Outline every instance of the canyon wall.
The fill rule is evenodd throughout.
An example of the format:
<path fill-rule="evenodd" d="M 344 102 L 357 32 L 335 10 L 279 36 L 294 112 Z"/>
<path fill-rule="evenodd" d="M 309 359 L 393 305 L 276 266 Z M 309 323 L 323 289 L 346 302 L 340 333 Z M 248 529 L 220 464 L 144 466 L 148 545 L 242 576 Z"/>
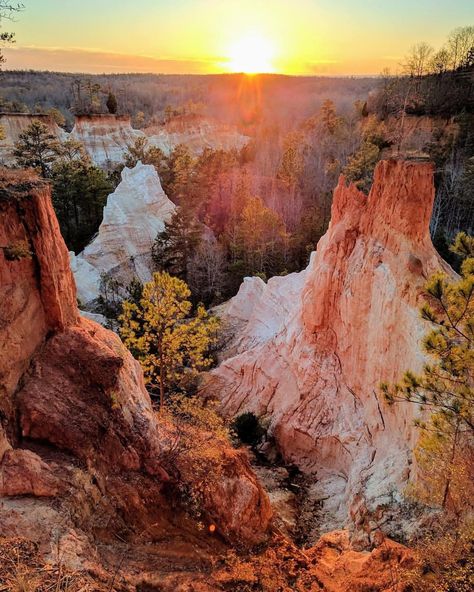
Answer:
<path fill-rule="evenodd" d="M 175 118 L 160 126 L 152 126 L 143 129 L 150 145 L 158 147 L 167 155 L 178 145 L 183 144 L 195 155 L 200 153 L 206 148 L 218 150 L 241 150 L 248 142 L 250 137 L 240 134 L 236 128 L 199 115 L 183 115 Z"/>
<path fill-rule="evenodd" d="M 88 115 L 76 116 L 75 123 L 70 135 L 71 138 L 82 143 L 86 152 L 97 166 L 104 168 L 111 168 L 123 162 L 127 147 L 134 145 L 135 141 L 145 135 L 141 132 L 132 128 L 130 116 L 118 116 L 117 115 Z"/>
<path fill-rule="evenodd" d="M 189 546 L 209 543 L 183 505 L 198 478 L 187 452 L 173 456 L 178 436 L 168 421 L 153 410 L 140 367 L 115 334 L 79 316 L 74 283 L 66 250 L 51 203 L 49 186 L 29 173 L 2 171 L 0 175 L 0 477 L 0 530 L 2 537 L 24 537 L 37 543 L 44 557 L 52 558 L 60 548 L 61 562 L 72 568 L 106 564 L 119 540 L 131 554 L 132 545 L 146 545 L 155 540 L 189 540 Z M 200 521 L 214 524 L 220 541 L 236 541 L 247 545 L 264 541 L 271 516 L 269 502 L 242 452 L 234 450 L 223 442 L 215 442 L 219 471 L 207 470 Z"/>
<path fill-rule="evenodd" d="M 380 381 L 396 381 L 405 369 L 419 370 L 423 363 L 419 341 L 429 327 L 419 317 L 418 309 L 423 301 L 423 287 L 429 275 L 442 268 L 449 269 L 433 248 L 429 233 L 429 224 L 434 195 L 433 166 L 425 162 L 390 160 L 377 164 L 372 190 L 368 197 L 341 178 L 334 194 L 331 223 L 304 273 L 279 279 L 279 295 L 288 294 L 284 304 L 269 296 L 274 290 L 270 282 L 250 299 L 245 299 L 244 326 L 227 349 L 232 355 L 207 377 L 202 392 L 220 398 L 223 412 L 234 416 L 250 410 L 269 421 L 270 429 L 285 460 L 314 475 L 314 493 L 322 505 L 323 529 L 349 523 L 358 525 L 369 539 L 379 523 L 397 517 L 390 512 L 402 499 L 402 493 L 410 475 L 415 434 L 413 423 L 415 409 L 408 405 L 388 406 L 380 396 Z M 237 315 L 234 301 L 221 309 L 221 316 L 231 324 Z M 262 332 L 260 321 L 268 316 L 275 319 L 272 330 Z M 397 530 L 403 527 L 395 521 L 387 530 Z"/>
<path fill-rule="evenodd" d="M 102 115 L 76 116 L 75 124 L 70 136 L 83 143 L 85 149 L 95 164 L 104 168 L 111 168 L 123 162 L 124 154 L 129 146 L 133 145 L 138 138 L 146 138 L 148 146 L 160 148 L 165 154 L 169 154 L 178 144 L 185 144 L 194 155 L 199 154 L 206 148 L 221 149 L 226 150 L 235 149 L 239 150 L 248 142 L 249 138 L 241 134 L 234 128 L 200 117 L 191 117 L 179 118 L 178 122 L 169 122 L 164 125 L 150 127 L 143 130 L 133 129 L 129 116 Z"/>
<path fill-rule="evenodd" d="M 145 138 L 149 147 L 153 146 L 161 149 L 164 153 L 169 154 L 178 144 L 185 144 L 194 155 L 198 155 L 206 148 L 229 150 L 239 150 L 248 143 L 249 138 L 239 133 L 237 129 L 214 120 L 199 116 L 183 116 L 162 125 L 152 126 L 143 130 L 133 129 L 130 116 L 121 116 L 108 114 L 86 115 L 77 115 L 72 132 L 68 133 L 58 126 L 50 116 L 42 114 L 6 114 L 0 114 L 0 125 L 4 131 L 5 137 L 0 143 L 0 164 L 9 165 L 15 162 L 13 151 L 20 134 L 35 120 L 39 120 L 47 125 L 49 133 L 63 141 L 69 138 L 81 142 L 94 164 L 102 168 L 110 170 L 123 163 L 124 156 L 129 146 L 133 146 L 138 139 Z"/>

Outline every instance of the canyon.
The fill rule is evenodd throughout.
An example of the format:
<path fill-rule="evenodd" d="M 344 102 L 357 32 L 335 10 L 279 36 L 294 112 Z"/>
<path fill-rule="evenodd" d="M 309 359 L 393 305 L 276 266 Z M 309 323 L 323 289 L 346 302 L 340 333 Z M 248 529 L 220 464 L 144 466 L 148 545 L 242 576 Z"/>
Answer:
<path fill-rule="evenodd" d="M 424 300 L 423 287 L 428 277 L 438 270 L 454 274 L 433 248 L 428 231 L 434 196 L 433 165 L 426 161 L 392 159 L 377 164 L 373 185 L 368 197 L 341 178 L 334 192 L 330 226 L 304 272 L 263 282 L 258 278 L 246 279 L 237 296 L 217 310 L 233 337 L 219 366 L 208 375 L 202 388 L 203 395 L 220 399 L 222 412 L 232 417 L 247 411 L 257 414 L 269 427 L 269 433 L 287 465 L 293 463 L 313 478 L 310 495 L 319 504 L 323 531 L 346 526 L 353 532 L 353 544 L 363 546 L 373 544 L 381 529 L 394 536 L 411 535 L 417 524 L 406 510 L 405 489 L 410 479 L 415 477 L 412 454 L 417 434 L 412 424 L 418 412 L 412 405 L 390 407 L 380 394 L 380 383 L 397 381 L 405 370 L 420 371 L 424 361 L 419 342 L 428 329 L 418 311 Z"/>
<path fill-rule="evenodd" d="M 173 444 L 175 436 L 169 425 L 153 412 L 140 367 L 115 334 L 79 316 L 74 281 L 69 265 L 69 257 L 52 207 L 48 185 L 26 173 L 4 171 L 0 181 L 0 328 L 0 365 L 2 389 L 0 399 L 0 528 L 1 536 L 25 537 L 39 545 L 43 555 L 52 558 L 59 548 L 68 566 L 88 568 L 106 562 L 116 533 L 125 545 L 135 542 L 139 546 L 163 536 L 188 536 L 190 545 L 199 540 L 199 530 L 171 493 L 173 485 L 172 469 L 179 472 L 184 483 L 196 478 L 185 454 L 170 467 L 165 467 L 166 452 Z M 244 453 L 223 446 L 217 463 L 222 471 L 206 471 L 209 488 L 205 489 L 203 521 L 217 524 L 222 539 L 251 545 L 265 540 L 271 515 L 268 499 L 250 468 Z M 17 245 L 26 245 L 30 250 L 20 257 L 10 255 Z"/>
<path fill-rule="evenodd" d="M 404 569 L 414 564 L 409 550 L 384 538 L 380 528 L 375 550 L 355 550 L 346 531 L 327 534 L 313 548 L 303 551 L 272 528 L 272 506 L 250 465 L 245 449 L 233 449 L 224 441 L 215 440 L 216 456 L 198 461 L 187 452 L 169 462 L 167 454 L 177 437 L 173 427 L 152 409 L 140 367 L 115 334 L 79 315 L 69 257 L 52 208 L 49 185 L 24 171 L 2 171 L 0 178 L 0 366 L 2 390 L 0 398 L 0 549 L 6 540 L 31 541 L 42 561 L 90 575 L 102 590 L 120 582 L 120 589 L 210 591 L 229 590 L 256 583 L 265 591 L 303 589 L 331 592 L 368 589 L 394 591 L 393 568 Z M 209 379 L 221 385 L 225 411 L 263 407 L 261 395 L 273 391 L 265 405 L 275 411 L 275 420 L 288 414 L 288 425 L 274 424 L 283 452 L 311 468 L 318 464 L 341 472 L 340 450 L 327 435 L 325 448 L 312 447 L 300 428 L 305 420 L 294 404 L 299 396 L 280 354 L 270 346 L 264 359 L 257 357 L 279 336 L 293 334 L 291 349 L 300 356 L 295 365 L 306 367 L 305 384 L 317 379 L 319 402 L 314 384 L 307 401 L 314 405 L 313 417 L 325 412 L 323 396 L 348 428 L 339 435 L 343 443 L 362 457 L 351 459 L 361 467 L 371 451 L 367 435 L 357 450 L 350 428 L 362 426 L 362 411 L 340 385 L 341 399 L 337 407 L 328 377 L 318 378 L 319 368 L 333 367 L 332 380 L 338 379 L 333 356 L 324 361 L 335 341 L 326 321 L 344 322 L 332 311 L 350 309 L 348 286 L 341 290 L 347 301 L 342 303 L 331 294 L 345 282 L 338 264 L 314 281 L 315 264 L 323 251 L 319 250 L 306 272 L 269 282 L 247 281 L 256 302 L 240 314 L 238 299 L 228 306 L 247 336 L 234 344 L 239 353 L 224 361 Z M 431 166 L 388 162 L 379 166 L 372 195 L 374 226 L 364 214 L 367 198 L 342 182 L 336 191 L 332 226 L 323 242 L 347 271 L 349 262 L 345 239 L 349 234 L 353 251 L 359 238 L 370 250 L 359 252 L 354 274 L 360 273 L 365 254 L 377 252 L 384 272 L 383 248 L 370 243 L 371 236 L 391 247 L 384 265 L 394 256 L 406 259 L 411 281 L 437 265 L 422 229 L 430 207 Z M 369 402 L 366 410 L 375 443 L 406 446 L 398 419 L 385 419 L 385 436 Z M 286 311 L 282 319 L 266 323 L 252 336 L 252 313 L 261 297 L 276 312 Z M 414 306 L 421 280 L 406 288 L 405 299 L 391 303 L 404 314 Z M 186 508 L 186 499 L 196 490 L 201 492 L 202 513 L 198 522 Z M 338 350 L 343 362 L 353 360 L 346 373 L 355 372 L 356 360 L 350 353 L 350 332 Z M 419 227 L 400 214 L 408 202 L 423 214 Z M 232 559 L 231 548 L 249 549 L 259 544 L 258 551 Z M 285 370 L 263 382 L 263 373 L 273 369 Z M 245 364 L 251 351 L 256 357 L 251 373 Z M 370 355 L 362 342 L 354 355 Z M 234 402 L 229 395 L 229 372 L 233 378 Z M 365 373 L 362 380 L 372 380 L 380 369 Z M 242 400 L 245 386 L 234 379 L 238 374 L 250 389 Z M 277 382 L 283 378 L 287 403 Z M 366 321 L 362 310 L 354 329 Z M 352 385 L 363 397 L 362 383 Z M 298 340 L 312 334 L 309 345 Z M 411 189 L 416 186 L 420 192 L 415 200 Z M 412 248 L 421 260 L 409 258 Z M 402 248 L 395 245 L 406 234 Z M 316 343 L 326 349 L 318 354 Z M 403 182 L 394 184 L 396 174 Z M 299 296 L 304 306 L 296 306 Z"/>

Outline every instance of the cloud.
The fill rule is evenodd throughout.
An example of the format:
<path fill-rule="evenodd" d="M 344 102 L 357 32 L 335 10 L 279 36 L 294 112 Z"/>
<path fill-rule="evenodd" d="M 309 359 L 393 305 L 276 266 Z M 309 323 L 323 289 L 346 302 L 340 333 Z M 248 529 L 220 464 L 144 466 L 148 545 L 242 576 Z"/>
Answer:
<path fill-rule="evenodd" d="M 20 47 L 5 48 L 3 52 L 7 61 L 6 65 L 7 69 L 22 69 L 49 70 L 63 72 L 98 73 L 129 73 L 127 72 L 176 74 L 185 73 L 197 74 L 206 73 L 215 70 L 215 65 L 213 61 L 186 59 L 162 59 L 145 56 L 139 56 L 113 53 L 96 50 L 70 49 L 43 47 L 20 46 Z"/>

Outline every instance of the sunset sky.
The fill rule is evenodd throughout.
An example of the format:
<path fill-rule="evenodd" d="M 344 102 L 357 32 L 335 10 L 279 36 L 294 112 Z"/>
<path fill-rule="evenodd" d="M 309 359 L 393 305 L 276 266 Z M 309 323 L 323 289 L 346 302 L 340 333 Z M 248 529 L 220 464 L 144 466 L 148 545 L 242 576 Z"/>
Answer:
<path fill-rule="evenodd" d="M 4 21 L 3 29 L 16 31 L 17 43 L 14 48 L 5 50 L 8 68 L 26 68 L 89 72 L 132 72 L 195 73 L 229 72 L 244 69 L 272 71 L 291 74 L 377 74 L 385 67 L 396 69 L 407 50 L 417 41 L 426 41 L 437 47 L 441 46 L 449 31 L 456 27 L 474 24 L 474 2 L 470 0 L 31 0 L 22 0 L 26 7 L 13 24 Z"/>

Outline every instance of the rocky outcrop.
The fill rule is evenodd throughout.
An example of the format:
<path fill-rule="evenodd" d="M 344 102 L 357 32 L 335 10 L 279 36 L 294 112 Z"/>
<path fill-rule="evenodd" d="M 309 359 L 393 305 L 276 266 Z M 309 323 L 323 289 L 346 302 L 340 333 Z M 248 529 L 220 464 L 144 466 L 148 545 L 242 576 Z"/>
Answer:
<path fill-rule="evenodd" d="M 69 137 L 82 143 L 87 153 L 95 164 L 103 168 L 111 168 L 123 162 L 125 153 L 128 146 L 132 146 L 138 138 L 144 137 L 143 133 L 132 128 L 130 116 L 103 115 L 82 115 L 76 117 L 74 126 Z"/>
<path fill-rule="evenodd" d="M 1 173 L 0 192 L 0 320 L 0 366 L 2 389 L 0 401 L 0 531 L 3 537 L 25 537 L 38 544 L 45 558 L 58 549 L 70 568 L 89 566 L 95 560 L 109 566 L 114 542 L 121 541 L 131 553 L 132 546 L 163 540 L 197 540 L 200 531 L 185 509 L 183 492 L 192 491 L 194 474 L 185 471 L 187 457 L 185 452 L 168 460 L 179 435 L 170 430 L 169 422 L 153 410 L 140 367 L 115 334 L 80 316 L 76 307 L 74 283 L 68 263 L 68 254 L 53 211 L 48 186 L 27 174 Z M 218 450 L 222 472 L 217 476 L 210 467 L 206 469 L 207 485 L 201 500 L 201 519 L 205 526 L 212 521 L 221 540 L 254 544 L 264 540 L 271 516 L 269 502 L 242 453 L 223 444 Z"/>
<path fill-rule="evenodd" d="M 225 323 L 224 333 L 231 337 L 220 354 L 221 358 L 227 358 L 250 349 L 273 338 L 284 328 L 285 320 L 293 311 L 295 299 L 299 297 L 303 288 L 306 272 L 302 271 L 284 276 L 276 276 L 269 279 L 266 284 L 260 277 L 246 277 L 241 285 L 238 294 L 223 304 L 215 307 L 214 311 Z"/>
<path fill-rule="evenodd" d="M 143 281 L 150 281 L 152 268 L 151 253 L 152 245 L 158 233 L 164 229 L 165 222 L 169 220 L 175 210 L 175 205 L 166 197 L 155 169 L 152 165 L 144 165 L 139 162 L 133 169 L 123 168 L 121 182 L 113 193 L 109 195 L 97 236 L 77 257 L 71 254 L 71 264 L 76 281 L 80 303 L 86 304 L 96 299 L 99 295 L 101 279 L 101 274 L 105 273 L 127 284 L 134 276 Z"/>
<path fill-rule="evenodd" d="M 3 262 L 0 269 L 0 414 L 12 420 L 11 397 L 33 354 L 42 343 L 47 332 L 63 329 L 77 321 L 76 291 L 69 266 L 68 255 L 61 238 L 58 223 L 50 202 L 48 184 L 19 171 L 0 173 L 0 256 Z"/>
<path fill-rule="evenodd" d="M 380 381 L 396 381 L 405 369 L 419 370 L 423 363 L 419 341 L 428 328 L 419 318 L 418 309 L 423 299 L 423 286 L 429 275 L 445 266 L 432 246 L 429 225 L 434 193 L 432 164 L 392 160 L 378 163 L 371 193 L 367 196 L 341 178 L 335 191 L 330 227 L 320 242 L 303 277 L 304 285 L 297 295 L 289 290 L 285 305 L 278 305 L 277 331 L 268 331 L 268 339 L 262 339 L 256 322 L 248 323 L 243 332 L 243 342 L 254 346 L 242 352 L 238 335 L 235 344 L 238 354 L 225 360 L 208 378 L 204 388 L 205 393 L 221 398 L 223 412 L 234 416 L 248 409 L 269 420 L 271 432 L 286 460 L 315 475 L 315 489 L 322 504 L 323 528 L 337 527 L 348 522 L 356 525 L 363 542 L 369 542 L 380 521 L 388 522 L 391 508 L 399 501 L 410 474 L 411 458 L 415 435 L 413 428 L 413 407 L 401 405 L 391 409 L 379 396 Z M 264 318 L 274 315 L 270 284 L 252 304 L 245 302 L 243 318 Z M 232 304 L 224 314 L 237 315 Z M 400 528 L 394 521 L 391 528 Z M 282 278 L 290 284 L 294 280 Z"/>
<path fill-rule="evenodd" d="M 169 154 L 178 144 L 185 144 L 193 154 L 199 154 L 206 148 L 217 150 L 240 150 L 248 143 L 249 137 L 239 133 L 236 128 L 199 115 L 183 115 L 175 118 L 161 126 L 151 126 L 143 130 L 148 139 L 150 145 L 160 148 L 165 154 Z"/>
<path fill-rule="evenodd" d="M 49 133 L 60 141 L 66 140 L 68 134 L 61 128 L 56 123 L 50 115 L 40 114 L 10 113 L 0 113 L 0 128 L 3 132 L 3 139 L 0 139 L 0 164 L 7 165 L 11 165 L 15 163 L 15 159 L 13 152 L 20 135 L 35 120 L 42 122 L 47 128 Z"/>
<path fill-rule="evenodd" d="M 229 150 L 234 149 L 239 150 L 248 143 L 249 138 L 239 133 L 235 128 L 198 116 L 183 116 L 175 119 L 163 125 L 146 128 L 142 131 L 132 128 L 129 116 L 103 115 L 97 115 L 77 116 L 70 137 L 83 143 L 85 150 L 95 164 L 103 168 L 110 169 L 123 162 L 125 153 L 129 146 L 133 146 L 138 138 L 146 138 L 148 146 L 158 147 L 167 155 L 179 144 L 185 144 L 193 154 L 199 154 L 206 148 Z"/>

